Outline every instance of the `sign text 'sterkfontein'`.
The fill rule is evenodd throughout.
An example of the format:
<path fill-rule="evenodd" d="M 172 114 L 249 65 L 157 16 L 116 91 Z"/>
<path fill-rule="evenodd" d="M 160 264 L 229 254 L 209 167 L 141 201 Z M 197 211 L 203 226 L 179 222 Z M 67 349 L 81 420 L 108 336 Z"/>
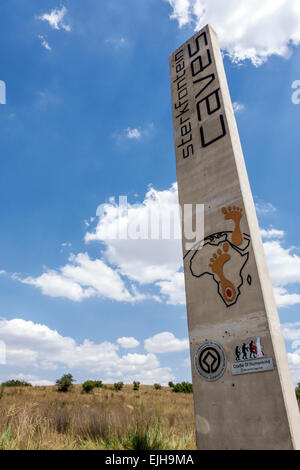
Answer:
<path fill-rule="evenodd" d="M 175 141 L 179 197 L 180 204 L 205 204 L 205 235 L 201 249 L 186 250 L 185 240 L 183 235 L 184 266 L 194 392 L 197 445 L 198 449 L 300 449 L 300 425 L 299 414 L 271 284 L 266 263 L 259 229 L 219 46 L 216 34 L 210 26 L 206 26 L 172 54 L 170 60 Z"/>

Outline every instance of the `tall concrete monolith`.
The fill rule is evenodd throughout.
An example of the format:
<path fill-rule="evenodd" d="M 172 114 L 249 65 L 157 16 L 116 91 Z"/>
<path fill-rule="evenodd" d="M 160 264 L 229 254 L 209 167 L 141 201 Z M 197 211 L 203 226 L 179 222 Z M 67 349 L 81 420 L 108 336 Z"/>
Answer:
<path fill-rule="evenodd" d="M 278 315 L 265 257 L 255 210 L 217 36 L 209 24 L 175 51 L 170 57 L 172 100 L 179 198 L 181 208 L 186 204 L 205 204 L 204 217 L 204 239 L 188 250 L 183 230 L 184 269 L 194 395 L 197 449 L 300 449 L 300 419 Z"/>

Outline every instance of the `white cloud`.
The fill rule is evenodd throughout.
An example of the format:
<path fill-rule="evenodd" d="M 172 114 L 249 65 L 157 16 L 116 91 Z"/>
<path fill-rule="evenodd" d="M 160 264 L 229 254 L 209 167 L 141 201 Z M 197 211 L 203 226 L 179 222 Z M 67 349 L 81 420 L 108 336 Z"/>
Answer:
<path fill-rule="evenodd" d="M 142 285 L 153 284 L 160 289 L 169 302 L 175 304 L 181 303 L 182 291 L 177 291 L 177 287 L 181 286 L 182 274 L 178 273 L 182 265 L 182 250 L 180 237 L 179 210 L 178 203 L 177 186 L 175 182 L 168 190 L 158 191 L 151 187 L 146 194 L 142 203 L 132 205 L 128 204 L 128 210 L 120 210 L 114 200 L 104 206 L 97 225 L 93 232 L 87 232 L 85 238 L 86 243 L 99 240 L 105 244 L 105 257 L 112 265 L 117 266 L 120 273 L 129 279 Z M 118 239 L 115 234 L 126 233 L 126 226 L 132 235 L 135 227 L 146 227 L 145 238 L 152 233 L 152 239 Z M 171 229 L 172 239 L 162 239 L 163 230 L 167 234 L 168 220 L 177 220 L 171 223 Z M 153 240 L 153 228 L 157 228 L 159 232 L 157 238 Z M 151 220 L 153 213 L 156 218 Z M 160 281 L 166 281 L 165 285 Z M 173 285 L 174 281 L 176 285 L 174 289 Z"/>
<path fill-rule="evenodd" d="M 226 51 L 234 62 L 239 62 L 249 58 L 256 67 L 262 64 L 271 55 L 275 54 L 287 58 L 291 52 L 291 45 L 298 45 L 300 41 L 300 5 L 298 0 L 254 0 L 248 1 L 232 0 L 187 0 L 167 0 L 173 9 L 172 18 L 177 20 L 180 27 L 191 23 L 197 31 L 209 22 L 218 34 L 222 49 Z"/>
<path fill-rule="evenodd" d="M 30 276 L 23 279 L 17 276 L 15 276 L 21 283 L 32 285 L 42 290 L 43 294 L 55 297 L 65 297 L 75 301 L 80 301 L 84 299 L 97 296 L 118 301 L 133 302 L 144 299 L 144 297 L 135 291 L 131 294 L 125 286 L 119 274 L 100 259 L 92 260 L 87 253 L 81 253 L 70 256 L 69 263 L 57 270 L 48 270 L 39 277 L 34 277 Z"/>
<path fill-rule="evenodd" d="M 52 29 L 54 29 L 58 30 L 63 29 L 68 32 L 72 31 L 70 26 L 63 23 L 63 20 L 67 12 L 66 6 L 65 8 L 64 6 L 60 9 L 56 8 L 51 11 L 50 14 L 45 13 L 37 18 L 41 20 L 48 22 Z"/>
<path fill-rule="evenodd" d="M 292 376 L 293 380 L 295 385 L 300 382 L 300 354 L 296 353 L 288 353 L 288 359 Z"/>
<path fill-rule="evenodd" d="M 163 332 L 153 336 L 149 338 L 144 340 L 144 346 L 145 350 L 151 353 L 166 353 L 185 350 L 189 348 L 189 343 L 188 339 L 183 339 L 181 340 L 175 337 L 172 333 L 168 332 Z"/>
<path fill-rule="evenodd" d="M 131 337 L 123 337 L 117 339 L 117 342 L 122 348 L 127 349 L 136 348 L 140 343 L 135 338 Z"/>
<path fill-rule="evenodd" d="M 52 49 L 47 41 L 44 37 L 43 35 L 38 35 L 38 36 L 41 41 L 42 46 L 47 50 L 50 50 L 48 51 L 52 50 Z"/>
<path fill-rule="evenodd" d="M 0 275 L 2 275 L 6 273 L 6 271 L 4 270 L 0 270 Z"/>
<path fill-rule="evenodd" d="M 271 228 L 267 229 L 261 229 L 260 231 L 262 238 L 266 240 L 271 239 L 280 239 L 284 237 L 285 233 L 284 231 L 275 229 L 274 228 Z"/>
<path fill-rule="evenodd" d="M 118 49 L 125 46 L 127 44 L 127 40 L 123 37 L 118 37 L 120 38 L 114 38 L 106 39 L 105 42 L 106 43 L 113 46 L 116 49 Z"/>
<path fill-rule="evenodd" d="M 296 283 L 300 283 L 300 257 L 297 255 L 292 253 L 293 248 L 283 248 L 278 240 L 273 240 L 271 241 L 266 241 L 264 244 L 264 248 L 270 270 L 270 274 L 273 285 L 281 287 L 289 284 Z"/>
<path fill-rule="evenodd" d="M 258 215 L 262 215 L 263 216 L 272 213 L 276 212 L 276 208 L 270 203 L 266 203 L 262 201 L 260 202 L 256 202 L 255 205 L 256 211 Z"/>
<path fill-rule="evenodd" d="M 21 278 L 15 274 L 14 278 L 38 288 L 46 295 L 57 297 L 66 297 L 75 301 L 97 296 L 118 301 L 133 302 L 149 299 L 174 305 L 185 305 L 184 276 L 182 270 L 182 254 L 180 222 L 178 204 L 177 184 L 173 183 L 169 189 L 160 191 L 150 187 L 142 202 L 120 207 L 112 197 L 107 204 L 100 205 L 97 210 L 98 220 L 94 229 L 85 233 L 85 243 L 101 242 L 103 259 L 92 260 L 87 253 L 72 254 L 67 265 L 55 270 L 46 270 L 41 276 Z M 261 229 L 267 261 L 278 307 L 286 307 L 300 303 L 300 295 L 286 286 L 300 283 L 300 257 L 293 252 L 293 247 L 283 248 L 284 231 L 271 227 L 267 229 Z M 127 229 L 131 236 L 137 236 L 143 239 L 126 239 Z M 163 240 L 162 233 L 169 236 Z M 173 217 L 173 223 L 168 223 Z M 154 233 L 157 239 L 153 239 Z M 140 292 L 141 287 L 144 292 Z"/>
<path fill-rule="evenodd" d="M 241 103 L 237 102 L 233 102 L 233 109 L 235 113 L 237 113 L 244 110 L 245 109 L 245 105 Z"/>
<path fill-rule="evenodd" d="M 278 308 L 283 307 L 288 307 L 300 303 L 300 295 L 295 293 L 289 294 L 291 293 L 288 293 L 287 289 L 279 287 L 274 287 L 274 292 L 276 303 Z"/>
<path fill-rule="evenodd" d="M 12 320 L 0 320 L 0 339 L 5 342 L 7 362 L 9 366 L 29 366 L 43 370 L 54 370 L 62 366 L 72 369 L 81 369 L 88 373 L 101 374 L 104 380 L 108 378 L 121 379 L 126 382 L 131 382 L 135 380 L 151 384 L 154 380 L 165 384 L 170 380 L 174 380 L 174 376 L 170 368 L 166 367 L 161 368 L 158 358 L 152 353 L 142 354 L 127 354 L 123 356 L 118 353 L 119 345 L 107 341 L 97 344 L 86 339 L 82 344 L 77 344 L 73 338 L 63 336 L 46 326 L 17 318 Z M 33 379 L 38 383 L 42 382 L 38 379 Z"/>
<path fill-rule="evenodd" d="M 154 124 L 152 122 L 147 125 L 143 127 L 142 126 L 136 127 L 128 127 L 122 131 L 120 132 L 115 132 L 113 135 L 117 142 L 122 143 L 127 140 L 136 141 L 141 141 L 148 137 L 150 137 L 153 133 L 155 129 L 155 128 Z"/>
<path fill-rule="evenodd" d="M 127 128 L 126 133 L 128 139 L 137 139 L 137 140 L 141 138 L 141 131 L 136 128 L 130 129 L 132 128 Z"/>
<path fill-rule="evenodd" d="M 157 282 L 157 284 L 160 288 L 160 292 L 162 296 L 166 301 L 166 303 L 173 305 L 185 305 L 185 293 L 184 272 L 178 272 L 174 274 L 171 279 L 170 279 Z"/>
<path fill-rule="evenodd" d="M 289 323 L 283 323 L 281 326 L 284 338 L 289 341 L 291 341 L 300 340 L 300 322 L 296 322 L 292 323 L 291 322 Z"/>

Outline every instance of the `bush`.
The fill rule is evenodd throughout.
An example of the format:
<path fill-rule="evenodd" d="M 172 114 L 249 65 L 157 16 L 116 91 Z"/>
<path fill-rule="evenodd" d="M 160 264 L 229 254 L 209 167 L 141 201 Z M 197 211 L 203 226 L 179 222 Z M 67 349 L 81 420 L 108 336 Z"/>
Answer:
<path fill-rule="evenodd" d="M 16 380 L 9 380 L 7 381 L 2 383 L 1 386 L 4 387 L 24 387 L 33 386 L 29 383 L 24 381 Z"/>
<path fill-rule="evenodd" d="M 95 388 L 103 388 L 103 384 L 102 381 L 98 381 L 88 380 L 89 381 L 85 381 L 82 385 L 83 389 L 83 392 L 88 393 L 89 393 Z"/>
<path fill-rule="evenodd" d="M 56 384 L 58 387 L 58 391 L 61 392 L 67 392 L 72 388 L 74 380 L 72 374 L 65 374 L 59 379 L 57 379 Z"/>
<path fill-rule="evenodd" d="M 86 381 L 82 384 L 83 392 L 88 393 L 90 393 L 95 387 L 94 381 L 89 380 L 87 381 Z"/>
<path fill-rule="evenodd" d="M 168 381 L 168 386 L 171 388 L 175 387 L 174 386 L 174 384 L 171 380 L 169 383 Z"/>
<path fill-rule="evenodd" d="M 118 391 L 122 390 L 124 384 L 122 383 L 124 382 L 116 382 L 118 383 L 114 383 L 114 388 L 117 392 Z"/>
<path fill-rule="evenodd" d="M 160 390 L 162 387 L 160 384 L 156 383 L 154 385 L 154 389 L 156 390 Z"/>
<path fill-rule="evenodd" d="M 295 390 L 296 394 L 297 400 L 300 401 L 300 382 L 299 382 Z"/>
<path fill-rule="evenodd" d="M 134 391 L 138 391 L 140 386 L 140 382 L 136 381 L 134 381 L 133 384 L 133 389 Z"/>
<path fill-rule="evenodd" d="M 177 393 L 193 393 L 193 387 L 191 383 L 187 382 L 183 382 L 181 383 L 177 383 L 177 384 L 173 386 L 172 390 Z"/>
<path fill-rule="evenodd" d="M 95 388 L 103 388 L 103 384 L 101 380 L 97 380 L 99 381 L 93 381 Z"/>

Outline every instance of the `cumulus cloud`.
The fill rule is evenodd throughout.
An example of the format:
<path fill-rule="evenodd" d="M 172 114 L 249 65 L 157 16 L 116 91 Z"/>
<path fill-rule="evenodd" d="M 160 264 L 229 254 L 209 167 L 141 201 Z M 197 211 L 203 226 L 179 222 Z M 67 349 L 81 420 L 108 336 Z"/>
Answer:
<path fill-rule="evenodd" d="M 20 278 L 19 276 L 15 276 L 21 283 L 32 285 L 40 289 L 46 295 L 53 297 L 65 297 L 75 301 L 80 301 L 84 299 L 97 296 L 118 301 L 134 302 L 145 298 L 133 288 L 131 294 L 127 288 L 117 271 L 113 269 L 100 259 L 92 260 L 87 253 L 80 253 L 69 257 L 69 263 L 57 270 L 48 270 L 38 277 L 32 277 Z"/>
<path fill-rule="evenodd" d="M 39 276 L 22 277 L 15 275 L 15 279 L 38 288 L 46 295 L 57 297 L 65 297 L 77 301 L 96 296 L 117 301 L 134 302 L 150 299 L 172 305 L 185 305 L 184 279 L 182 261 L 181 233 L 177 189 L 177 184 L 173 183 L 169 189 L 159 191 L 152 187 L 149 188 L 142 202 L 124 205 L 121 200 L 117 203 L 114 198 L 98 207 L 97 212 L 98 218 L 96 223 L 89 223 L 85 237 L 85 243 L 100 242 L 102 259 L 91 259 L 87 253 L 71 255 L 67 264 L 59 269 L 49 269 Z M 294 286 L 300 283 L 300 258 L 294 251 L 293 247 L 284 248 L 285 231 L 272 227 L 261 229 L 265 251 L 278 307 L 286 307 L 300 303 L 300 296 Z"/>
<path fill-rule="evenodd" d="M 148 352 L 144 354 L 129 353 L 125 355 L 119 354 L 119 345 L 107 341 L 97 344 L 87 339 L 82 344 L 78 344 L 73 338 L 63 336 L 46 326 L 17 318 L 12 320 L 0 320 L 0 338 L 6 345 L 7 365 L 12 366 L 32 367 L 42 370 L 53 370 L 62 366 L 72 369 L 80 369 L 88 373 L 100 373 L 106 378 L 120 378 L 127 382 L 138 380 L 146 384 L 155 381 L 166 383 L 170 380 L 174 380 L 174 375 L 169 367 L 161 367 L 158 359 L 155 354 Z M 41 383 L 39 379 L 32 379 L 37 383 Z"/>
<path fill-rule="evenodd" d="M 48 22 L 52 29 L 58 30 L 62 29 L 68 32 L 72 31 L 71 30 L 71 27 L 63 22 L 63 20 L 67 12 L 66 6 L 65 8 L 64 6 L 60 9 L 56 8 L 52 10 L 51 11 L 50 13 L 46 13 L 38 17 L 40 20 Z"/>
<path fill-rule="evenodd" d="M 272 228 L 268 228 L 270 229 L 261 229 L 260 231 L 262 238 L 266 240 L 271 239 L 281 239 L 284 237 L 285 233 L 283 230 L 279 230 Z"/>
<path fill-rule="evenodd" d="M 291 341 L 300 340 L 300 322 L 291 322 L 287 323 L 283 323 L 281 326 L 284 338 L 289 341 Z"/>
<path fill-rule="evenodd" d="M 298 0 L 253 0 L 249 1 L 233 0 L 189 0 L 168 0 L 173 10 L 171 18 L 177 20 L 180 28 L 190 23 L 197 31 L 209 22 L 218 34 L 222 49 L 226 51 L 234 62 L 239 62 L 249 58 L 255 66 L 259 66 L 273 54 L 288 58 L 291 52 L 291 46 L 300 44 L 300 5 Z"/>
<path fill-rule="evenodd" d="M 135 338 L 131 337 L 123 337 L 117 339 L 117 342 L 122 348 L 127 349 L 136 348 L 140 343 Z"/>
<path fill-rule="evenodd" d="M 136 128 L 130 129 L 132 128 L 127 128 L 126 133 L 128 139 L 140 139 L 142 134 L 141 135 L 141 131 Z"/>
<path fill-rule="evenodd" d="M 300 283 L 300 257 L 296 254 L 292 252 L 294 248 L 284 248 L 278 240 L 272 240 L 264 242 L 264 247 L 270 271 L 271 279 L 274 286 L 284 286 L 288 284 Z"/>
<path fill-rule="evenodd" d="M 181 236 L 178 201 L 177 184 L 174 183 L 168 190 L 160 191 L 150 187 L 142 203 L 129 205 L 124 209 L 112 199 L 109 204 L 101 206 L 98 223 L 94 230 L 86 233 L 85 239 L 86 243 L 97 241 L 104 243 L 104 255 L 111 265 L 117 266 L 120 273 L 132 281 L 144 286 L 152 284 L 159 289 L 168 302 L 175 304 L 181 303 L 182 292 L 174 291 L 178 288 L 173 286 L 174 281 L 181 288 L 180 279 L 183 275 L 177 272 L 182 268 L 182 257 Z M 126 239 L 127 230 L 131 239 Z M 135 239 L 137 235 L 143 239 Z"/>
<path fill-rule="evenodd" d="M 164 280 L 156 282 L 160 288 L 160 292 L 162 297 L 166 302 L 167 304 L 176 305 L 185 305 L 185 294 L 184 273 L 182 272 L 177 272 L 173 274 L 171 279 Z"/>
<path fill-rule="evenodd" d="M 158 334 L 157 334 L 152 337 L 148 338 L 144 341 L 144 346 L 145 350 L 151 353 L 166 353 L 185 350 L 189 348 L 189 342 L 187 338 L 181 340 L 175 337 L 173 333 L 167 332 L 163 332 Z"/>

